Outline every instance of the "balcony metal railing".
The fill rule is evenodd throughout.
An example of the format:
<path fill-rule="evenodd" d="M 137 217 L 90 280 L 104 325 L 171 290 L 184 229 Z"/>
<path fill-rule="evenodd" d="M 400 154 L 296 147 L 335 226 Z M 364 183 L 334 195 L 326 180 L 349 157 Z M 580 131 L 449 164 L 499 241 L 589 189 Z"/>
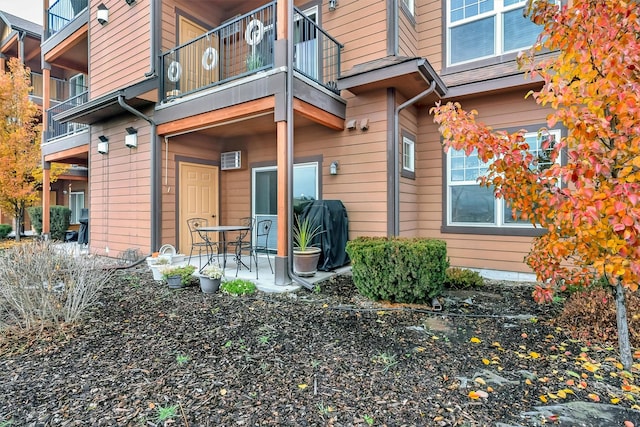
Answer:
<path fill-rule="evenodd" d="M 47 25 L 46 38 L 50 37 L 62 29 L 69 23 L 88 6 L 88 0 L 58 0 L 52 4 L 47 11 Z"/>
<path fill-rule="evenodd" d="M 52 77 L 50 80 L 50 97 L 51 101 L 63 101 L 68 95 L 68 84 L 66 81 Z M 43 98 L 43 75 L 39 73 L 31 72 L 31 83 L 32 89 L 31 96 L 39 98 Z"/>
<path fill-rule="evenodd" d="M 273 67 L 273 49 L 275 37 L 276 2 L 271 2 L 264 6 L 217 27 L 200 36 L 162 54 L 161 59 L 163 73 L 161 81 L 161 93 L 168 99 L 188 94 Z"/>
<path fill-rule="evenodd" d="M 339 94 L 337 87 L 337 80 L 340 75 L 340 51 L 343 46 L 321 28 L 317 24 L 298 9 L 294 7 L 294 50 L 293 65 L 294 69 L 307 77 L 331 90 L 335 93 Z"/>
<path fill-rule="evenodd" d="M 53 117 L 60 113 L 68 110 L 72 108 L 83 104 L 88 101 L 88 91 L 86 90 L 78 95 L 70 98 L 52 107 L 47 110 L 47 121 L 48 125 L 47 134 L 47 140 L 49 140 L 77 133 L 88 128 L 89 125 L 77 123 L 61 123 L 53 119 Z"/>

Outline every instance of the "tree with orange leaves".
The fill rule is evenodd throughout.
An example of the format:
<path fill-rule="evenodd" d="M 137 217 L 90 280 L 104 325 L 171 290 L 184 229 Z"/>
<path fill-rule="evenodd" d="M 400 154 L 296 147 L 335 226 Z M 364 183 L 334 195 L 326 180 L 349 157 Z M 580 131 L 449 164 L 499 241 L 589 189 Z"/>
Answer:
<path fill-rule="evenodd" d="M 15 57 L 9 61 L 9 72 L 0 73 L 0 205 L 14 216 L 17 225 L 16 240 L 19 240 L 22 221 L 26 207 L 33 205 L 38 199 L 42 181 L 42 176 L 40 142 L 40 125 L 37 118 L 38 114 L 38 108 L 29 98 L 30 85 L 29 72 Z"/>
<path fill-rule="evenodd" d="M 616 291 L 619 342 L 622 363 L 628 370 L 632 362 L 624 297 L 625 290 L 636 291 L 640 280 L 640 73 L 640 12 L 637 2 L 620 0 L 575 0 L 561 7 L 548 0 L 529 1 L 526 10 L 533 21 L 543 27 L 540 37 L 529 53 L 520 56 L 520 65 L 544 80 L 543 89 L 530 93 L 539 105 L 550 105 L 554 111 L 546 117 L 549 129 L 562 122 L 568 134 L 557 142 L 548 137 L 544 146 L 553 164 L 543 168 L 524 140 L 524 131 L 511 134 L 495 131 L 475 120 L 476 111 L 465 112 L 459 104 L 449 103 L 432 109 L 444 140 L 445 149 L 464 150 L 468 156 L 477 149 L 478 158 L 489 164 L 488 173 L 480 179 L 482 184 L 493 187 L 497 197 L 503 197 L 513 209 L 514 214 L 546 230 L 545 234 L 535 239 L 526 261 L 545 285 L 536 288 L 533 295 L 538 301 L 551 300 L 554 290 L 571 284 L 587 285 L 595 280 L 606 280 Z M 557 53 L 547 59 L 536 63 L 535 54 L 543 49 Z M 556 162 L 564 152 L 567 161 Z"/>

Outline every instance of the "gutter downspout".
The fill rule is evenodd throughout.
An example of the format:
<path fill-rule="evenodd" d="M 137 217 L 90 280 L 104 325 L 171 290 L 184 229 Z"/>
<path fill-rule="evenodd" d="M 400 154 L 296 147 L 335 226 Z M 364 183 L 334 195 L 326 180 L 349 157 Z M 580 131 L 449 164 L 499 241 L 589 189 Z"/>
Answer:
<path fill-rule="evenodd" d="M 395 108 L 393 124 L 393 149 L 394 153 L 393 160 L 393 177 L 394 181 L 393 208 L 394 219 L 393 230 L 393 236 L 399 236 L 400 230 L 399 212 L 400 208 L 399 183 L 399 117 L 400 111 L 413 104 L 423 97 L 428 95 L 434 91 L 436 87 L 436 82 L 435 79 L 430 83 L 430 87 L 421 93 L 408 100 Z M 427 83 L 429 81 L 421 74 Z"/>
<path fill-rule="evenodd" d="M 150 124 L 150 142 L 151 158 L 150 173 L 151 181 L 150 185 L 151 199 L 150 231 L 151 239 L 150 243 L 152 252 L 159 248 L 159 223 L 160 225 L 159 214 L 160 210 L 154 208 L 159 205 L 157 174 L 158 170 L 159 158 L 156 131 L 156 123 L 150 118 L 124 102 L 124 95 L 118 94 L 118 102 L 121 107 L 132 114 L 146 121 Z"/>
<path fill-rule="evenodd" d="M 147 77 L 151 77 L 156 75 L 156 54 L 157 36 L 158 28 L 160 28 L 156 23 L 156 0 L 150 0 L 150 37 L 151 35 L 150 44 L 150 68 L 148 72 L 144 74 L 146 78 Z"/>
<path fill-rule="evenodd" d="M 293 223 L 293 177 L 294 147 L 293 140 L 294 132 L 293 91 L 293 54 L 294 50 L 293 35 L 293 25 L 294 13 L 293 0 L 287 0 L 288 13 L 287 14 L 289 22 L 287 26 L 287 64 L 286 87 L 287 111 L 287 159 L 287 195 L 288 205 L 287 220 L 290 230 Z M 287 249 L 288 247 L 287 264 L 288 273 L 292 280 L 309 290 L 313 290 L 313 284 L 302 278 L 295 273 L 293 267 L 293 234 L 291 231 L 287 234 L 288 238 Z"/>

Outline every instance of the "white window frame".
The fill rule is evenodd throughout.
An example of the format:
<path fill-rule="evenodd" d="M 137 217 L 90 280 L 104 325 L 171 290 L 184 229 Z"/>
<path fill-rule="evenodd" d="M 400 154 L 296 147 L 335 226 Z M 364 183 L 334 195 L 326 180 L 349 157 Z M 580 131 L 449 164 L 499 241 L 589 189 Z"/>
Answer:
<path fill-rule="evenodd" d="M 411 172 L 415 172 L 415 141 L 410 137 L 406 135 L 403 135 L 402 140 L 402 164 L 403 170 Z"/>
<path fill-rule="evenodd" d="M 415 16 L 415 0 L 402 0 L 403 5 L 404 5 L 406 10 L 413 16 Z"/>
<path fill-rule="evenodd" d="M 70 224 L 79 224 L 79 218 L 81 214 L 81 209 L 84 208 L 85 195 L 85 191 L 79 191 L 75 192 L 69 192 L 69 208 L 71 211 Z M 81 205 L 78 204 L 81 202 Z"/>
<path fill-rule="evenodd" d="M 503 0 L 492 0 L 494 5 L 492 10 L 452 22 L 451 16 L 452 12 L 452 0 L 446 0 L 446 33 L 447 65 L 452 66 L 464 64 L 488 58 L 496 57 L 507 53 L 520 51 L 531 47 L 531 45 L 523 46 L 514 49 L 506 50 L 503 45 L 503 17 L 508 12 L 524 8 L 526 4 L 526 0 L 520 0 L 516 3 L 511 5 L 505 6 Z M 494 17 L 494 39 L 493 54 L 482 56 L 456 62 L 452 62 L 452 29 L 466 24 L 490 18 Z"/>
<path fill-rule="evenodd" d="M 505 199 L 493 197 L 493 221 L 480 222 L 464 221 L 453 221 L 453 205 L 452 207 L 453 196 L 452 192 L 454 187 L 473 186 L 477 186 L 479 191 L 475 192 L 477 195 L 481 191 L 490 191 L 485 187 L 481 187 L 477 179 L 472 179 L 452 180 L 452 153 L 457 151 L 450 148 L 447 153 L 447 171 L 446 175 L 447 183 L 447 216 L 447 226 L 480 227 L 509 228 L 534 228 L 530 221 L 516 220 L 509 221 L 505 220 Z M 523 135 L 525 139 L 537 138 L 537 148 L 532 147 L 530 142 L 530 152 L 535 155 L 541 150 L 539 144 L 542 138 L 546 135 L 550 135 L 555 141 L 559 141 L 562 135 L 560 129 L 552 129 L 543 133 L 535 132 L 528 132 Z M 488 164 L 483 164 L 477 157 L 475 150 L 470 156 L 464 156 L 466 165 L 466 159 L 471 159 L 472 164 L 477 165 L 470 168 L 456 169 L 463 171 L 477 169 L 478 175 L 482 175 L 488 166 Z M 562 160 L 560 155 L 555 162 L 560 164 Z"/>

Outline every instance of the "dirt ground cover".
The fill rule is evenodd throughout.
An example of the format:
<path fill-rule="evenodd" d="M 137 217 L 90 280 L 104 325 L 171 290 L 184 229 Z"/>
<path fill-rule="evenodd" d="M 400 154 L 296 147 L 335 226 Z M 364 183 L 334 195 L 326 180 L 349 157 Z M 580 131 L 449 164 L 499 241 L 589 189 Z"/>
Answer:
<path fill-rule="evenodd" d="M 155 280 L 145 266 L 117 272 L 116 278 L 101 293 L 100 302 L 80 326 L 21 337 L 5 334 L 0 342 L 0 426 L 279 426 L 453 426 L 624 425 L 625 421 L 640 426 L 638 371 L 624 372 L 618 362 L 612 344 L 574 340 L 550 321 L 558 312 L 560 305 L 540 306 L 531 301 L 531 285 L 490 282 L 480 290 L 448 291 L 440 298 L 442 312 L 422 306 L 403 306 L 371 302 L 358 294 L 349 276 L 341 276 L 322 283 L 316 291 L 234 297 L 222 294 L 204 295 L 196 286 L 174 292 Z M 600 414 L 614 407 L 610 420 L 583 424 L 563 416 L 563 404 L 583 403 Z"/>

